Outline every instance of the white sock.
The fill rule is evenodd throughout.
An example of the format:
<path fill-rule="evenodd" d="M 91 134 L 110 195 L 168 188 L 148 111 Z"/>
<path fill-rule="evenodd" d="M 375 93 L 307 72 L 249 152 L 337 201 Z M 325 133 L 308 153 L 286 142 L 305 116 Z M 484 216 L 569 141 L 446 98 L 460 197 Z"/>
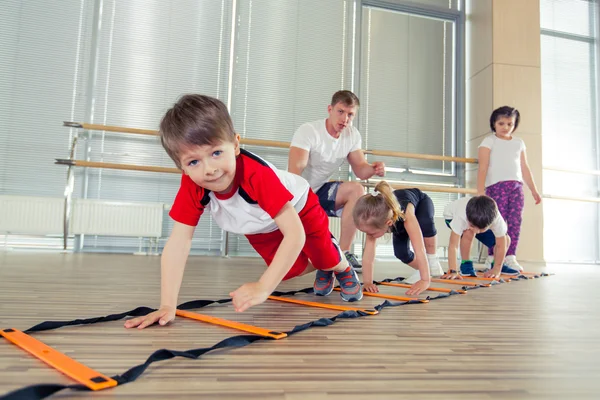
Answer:
<path fill-rule="evenodd" d="M 444 274 L 444 272 L 438 259 L 437 254 L 426 254 L 429 266 L 431 276 L 440 276 Z"/>
<path fill-rule="evenodd" d="M 415 270 L 412 275 L 407 278 L 402 282 L 409 284 L 413 284 L 420 280 L 421 280 L 420 272 L 417 270 Z"/>

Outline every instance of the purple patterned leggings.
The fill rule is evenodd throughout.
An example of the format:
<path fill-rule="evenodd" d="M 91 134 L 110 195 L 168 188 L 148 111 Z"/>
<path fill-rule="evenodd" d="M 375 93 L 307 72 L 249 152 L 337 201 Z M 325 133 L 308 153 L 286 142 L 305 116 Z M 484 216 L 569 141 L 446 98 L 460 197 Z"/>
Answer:
<path fill-rule="evenodd" d="M 519 239 L 522 220 L 522 214 L 524 206 L 524 200 L 523 183 L 516 181 L 502 181 L 486 188 L 486 195 L 492 198 L 496 201 L 500 213 L 506 222 L 508 227 L 508 236 L 512 239 L 506 255 L 515 255 Z M 493 248 L 488 248 L 488 254 L 493 256 Z"/>

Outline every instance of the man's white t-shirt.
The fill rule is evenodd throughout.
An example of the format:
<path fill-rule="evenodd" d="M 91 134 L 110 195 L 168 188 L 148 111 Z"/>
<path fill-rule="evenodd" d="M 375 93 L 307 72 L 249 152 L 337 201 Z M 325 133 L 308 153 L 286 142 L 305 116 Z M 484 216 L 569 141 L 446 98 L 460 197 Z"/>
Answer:
<path fill-rule="evenodd" d="M 479 147 L 485 147 L 490 149 L 490 154 L 489 165 L 485 181 L 485 187 L 491 186 L 499 182 L 506 181 L 516 181 L 523 182 L 521 166 L 521 154 L 526 148 L 522 139 L 513 136 L 511 140 L 504 140 L 499 138 L 492 134 L 484 139 Z"/>
<path fill-rule="evenodd" d="M 326 130 L 326 119 L 306 123 L 300 126 L 296 131 L 291 142 L 291 146 L 303 149 L 309 152 L 308 164 L 301 174 L 309 183 L 314 192 L 315 192 L 330 179 L 351 152 L 361 149 L 361 137 L 359 131 L 350 125 L 345 128 L 337 139 L 332 137 Z"/>
<path fill-rule="evenodd" d="M 462 235 L 469 227 L 469 223 L 466 214 L 466 208 L 468 201 L 472 198 L 468 197 L 463 197 L 446 205 L 443 215 L 445 220 L 451 220 L 450 227 L 455 234 Z M 507 225 L 499 212 L 497 216 L 489 228 L 493 233 L 495 237 L 504 237 L 507 233 Z"/>

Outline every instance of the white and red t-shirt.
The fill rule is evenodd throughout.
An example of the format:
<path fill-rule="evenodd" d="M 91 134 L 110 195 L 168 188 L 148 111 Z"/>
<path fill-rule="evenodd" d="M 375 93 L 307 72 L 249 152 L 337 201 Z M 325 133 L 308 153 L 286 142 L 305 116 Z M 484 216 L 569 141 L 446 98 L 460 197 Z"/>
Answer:
<path fill-rule="evenodd" d="M 234 233 L 248 235 L 273 232 L 278 229 L 273 219 L 289 200 L 298 213 L 303 209 L 307 200 L 309 189 L 309 184 L 304 178 L 286 171 L 279 170 L 269 163 L 256 155 L 241 148 L 240 154 L 236 160 L 236 173 L 232 190 L 226 194 L 220 194 L 212 192 L 197 185 L 186 175 L 182 176 L 181 185 L 169 214 L 175 221 L 195 227 L 204 211 L 208 210 L 221 229 Z"/>

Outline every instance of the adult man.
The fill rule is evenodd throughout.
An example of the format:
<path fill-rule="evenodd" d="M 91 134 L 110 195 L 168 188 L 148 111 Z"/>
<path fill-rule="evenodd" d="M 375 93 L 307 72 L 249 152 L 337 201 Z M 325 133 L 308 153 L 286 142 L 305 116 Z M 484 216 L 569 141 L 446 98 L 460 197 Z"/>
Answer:
<path fill-rule="evenodd" d="M 328 181 L 333 173 L 337 170 L 346 158 L 358 179 L 368 179 L 374 175 L 385 176 L 385 165 L 382 161 L 368 164 L 361 149 L 361 135 L 351 124 L 360 106 L 359 100 L 355 94 L 346 90 L 335 92 L 328 108 L 329 118 L 303 124 L 296 131 L 291 143 L 288 165 L 288 171 L 303 176 L 317 195 L 321 204 L 328 216 L 341 217 L 340 247 L 353 268 L 360 271 L 362 267 L 350 249 L 357 229 L 353 221 L 352 210 L 357 199 L 364 194 L 364 187 L 358 182 Z"/>

